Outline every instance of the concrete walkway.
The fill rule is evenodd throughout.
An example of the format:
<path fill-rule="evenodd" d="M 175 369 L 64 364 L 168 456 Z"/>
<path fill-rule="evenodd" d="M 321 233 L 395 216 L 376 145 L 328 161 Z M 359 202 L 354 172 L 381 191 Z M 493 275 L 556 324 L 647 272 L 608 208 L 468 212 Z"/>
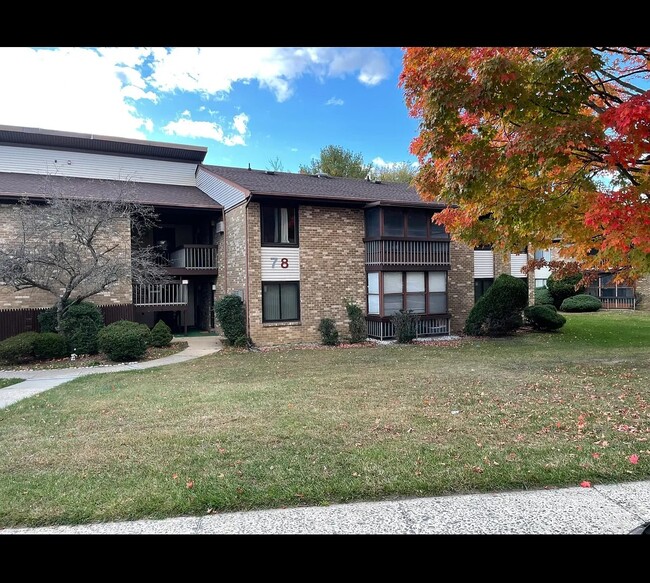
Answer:
<path fill-rule="evenodd" d="M 50 389 L 80 376 L 130 370 L 138 370 L 170 364 L 174 364 L 187 361 L 219 351 L 222 346 L 218 336 L 200 336 L 175 337 L 173 341 L 184 341 L 188 342 L 188 348 L 178 353 L 155 360 L 104 366 L 40 370 L 26 370 L 0 371 L 0 378 L 24 378 L 23 382 L 0 389 L 0 410 L 20 400 Z"/>

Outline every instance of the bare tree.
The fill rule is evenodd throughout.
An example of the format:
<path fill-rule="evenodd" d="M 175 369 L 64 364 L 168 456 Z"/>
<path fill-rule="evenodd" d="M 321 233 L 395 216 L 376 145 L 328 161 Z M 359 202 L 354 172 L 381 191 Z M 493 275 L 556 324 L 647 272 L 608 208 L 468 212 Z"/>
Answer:
<path fill-rule="evenodd" d="M 36 288 L 50 293 L 56 298 L 57 330 L 62 330 L 61 325 L 69 306 L 102 292 L 117 282 L 131 281 L 136 284 L 161 283 L 168 279 L 157 248 L 142 244 L 142 236 L 156 224 L 157 216 L 152 207 L 135 202 L 136 185 L 129 181 L 84 181 L 87 190 L 83 191 L 78 187 L 79 182 L 61 177 L 46 177 L 46 195 L 42 198 L 22 199 L 16 206 L 17 238 L 0 249 L 0 280 L 17 290 Z M 120 233 L 130 232 L 130 241 L 120 237 Z"/>
<path fill-rule="evenodd" d="M 271 167 L 267 167 L 267 170 L 277 172 L 282 172 L 284 169 L 283 164 L 279 156 L 274 157 L 276 158 L 269 159 L 269 166 Z"/>

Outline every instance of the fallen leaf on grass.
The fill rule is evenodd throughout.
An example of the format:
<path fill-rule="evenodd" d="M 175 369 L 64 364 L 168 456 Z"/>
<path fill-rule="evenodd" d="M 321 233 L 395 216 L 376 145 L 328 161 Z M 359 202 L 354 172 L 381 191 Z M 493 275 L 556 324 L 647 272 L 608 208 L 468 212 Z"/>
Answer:
<path fill-rule="evenodd" d="M 628 459 L 629 459 L 630 463 L 635 464 L 639 463 L 638 462 L 639 457 L 637 454 L 634 454 L 630 455 Z"/>
<path fill-rule="evenodd" d="M 192 480 L 188 480 L 186 483 L 186 488 L 190 489 L 193 488 L 194 484 L 194 481 Z"/>
<path fill-rule="evenodd" d="M 592 454 L 592 458 L 597 459 L 599 459 L 600 455 L 599 453 L 595 452 L 593 453 Z"/>
<path fill-rule="evenodd" d="M 590 488 L 591 486 L 591 482 L 587 481 L 582 481 L 580 485 L 581 487 L 586 488 Z"/>

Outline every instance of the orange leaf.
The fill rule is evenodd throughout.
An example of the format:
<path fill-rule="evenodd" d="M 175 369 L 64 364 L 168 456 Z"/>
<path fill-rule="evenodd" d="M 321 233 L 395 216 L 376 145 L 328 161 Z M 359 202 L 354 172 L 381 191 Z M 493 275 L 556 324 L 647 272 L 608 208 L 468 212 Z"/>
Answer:
<path fill-rule="evenodd" d="M 186 487 L 189 489 L 193 488 L 194 484 L 194 481 L 192 480 L 188 480 L 186 484 Z"/>
<path fill-rule="evenodd" d="M 633 454 L 631 455 L 630 455 L 628 459 L 629 459 L 630 463 L 635 464 L 637 464 L 639 456 L 637 454 Z"/>

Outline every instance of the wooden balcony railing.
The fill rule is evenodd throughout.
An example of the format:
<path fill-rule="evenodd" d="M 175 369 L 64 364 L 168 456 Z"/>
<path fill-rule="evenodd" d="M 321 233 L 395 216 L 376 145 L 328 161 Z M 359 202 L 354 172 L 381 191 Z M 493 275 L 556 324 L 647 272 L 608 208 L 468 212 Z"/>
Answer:
<path fill-rule="evenodd" d="M 417 323 L 416 333 L 416 337 L 429 337 L 443 335 L 448 335 L 450 330 L 449 325 L 449 317 L 445 316 L 419 316 Z M 389 319 L 379 319 L 375 320 L 368 319 L 367 323 L 368 337 L 382 340 L 395 338 L 396 334 L 394 325 Z"/>
<path fill-rule="evenodd" d="M 193 245 L 183 245 L 181 248 L 170 253 L 170 267 L 200 270 L 203 269 L 217 269 L 217 245 Z"/>
<path fill-rule="evenodd" d="M 133 285 L 133 304 L 137 306 L 142 306 L 187 305 L 188 301 L 187 285 L 179 283 L 160 284 L 154 285 Z"/>
<path fill-rule="evenodd" d="M 450 245 L 448 241 L 425 241 L 377 240 L 365 242 L 365 262 L 367 266 L 393 265 L 398 266 L 450 266 Z"/>

